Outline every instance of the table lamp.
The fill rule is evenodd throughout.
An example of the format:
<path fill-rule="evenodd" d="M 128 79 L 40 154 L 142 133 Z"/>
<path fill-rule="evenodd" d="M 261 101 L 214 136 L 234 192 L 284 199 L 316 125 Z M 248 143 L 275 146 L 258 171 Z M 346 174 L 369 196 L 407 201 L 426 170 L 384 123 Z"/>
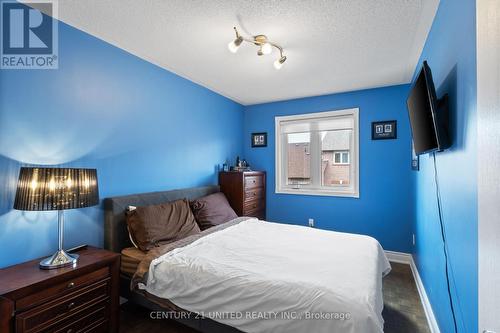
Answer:
<path fill-rule="evenodd" d="M 22 167 L 20 171 L 15 200 L 14 209 L 18 210 L 33 211 L 40 211 L 57 210 L 58 214 L 58 251 L 50 257 L 45 259 L 40 262 L 40 268 L 45 269 L 52 269 L 72 265 L 76 265 L 78 258 L 78 254 L 69 254 L 63 249 L 64 231 L 64 210 L 69 209 L 75 209 L 97 205 L 99 201 L 97 178 L 97 169 L 57 168 L 27 167 Z"/>

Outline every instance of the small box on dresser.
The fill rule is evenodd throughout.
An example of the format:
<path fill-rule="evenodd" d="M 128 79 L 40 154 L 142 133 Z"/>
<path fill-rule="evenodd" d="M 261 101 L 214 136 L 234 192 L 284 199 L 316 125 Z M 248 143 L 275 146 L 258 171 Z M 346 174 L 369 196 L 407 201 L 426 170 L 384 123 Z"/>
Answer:
<path fill-rule="evenodd" d="M 39 265 L 39 259 L 8 267 L 0 270 L 0 332 L 14 332 L 19 333 L 30 332 L 62 332 L 66 333 L 87 332 L 118 332 L 119 306 L 119 275 L 120 255 L 109 251 L 92 247 L 88 247 L 77 252 L 80 256 L 76 267 L 66 267 L 49 270 L 40 270 Z"/>
<path fill-rule="evenodd" d="M 266 173 L 261 171 L 243 171 L 241 172 L 232 171 L 228 172 L 219 172 L 219 182 L 220 188 L 227 198 L 231 206 L 235 211 L 238 216 L 247 216 L 256 217 L 260 219 L 266 219 Z"/>

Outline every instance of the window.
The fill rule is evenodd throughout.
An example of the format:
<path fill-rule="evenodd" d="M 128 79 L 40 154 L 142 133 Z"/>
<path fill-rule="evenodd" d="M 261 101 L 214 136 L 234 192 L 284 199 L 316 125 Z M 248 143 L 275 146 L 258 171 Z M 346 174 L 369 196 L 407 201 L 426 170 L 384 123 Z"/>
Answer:
<path fill-rule="evenodd" d="M 349 164 L 349 151 L 335 151 L 334 154 L 333 164 Z"/>
<path fill-rule="evenodd" d="M 343 110 L 282 117 L 275 117 L 276 133 L 276 193 L 359 197 L 358 136 L 358 109 Z"/>

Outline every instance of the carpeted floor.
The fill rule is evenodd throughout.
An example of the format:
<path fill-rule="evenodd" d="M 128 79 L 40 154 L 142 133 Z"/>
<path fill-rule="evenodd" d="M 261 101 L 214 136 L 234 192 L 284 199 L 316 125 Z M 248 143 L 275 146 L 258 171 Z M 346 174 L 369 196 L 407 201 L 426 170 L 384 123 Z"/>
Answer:
<path fill-rule="evenodd" d="M 392 267 L 392 271 L 384 280 L 383 286 L 384 292 L 384 306 L 383 316 L 385 320 L 384 332 L 389 333 L 426 333 L 430 332 L 414 280 L 409 266 L 395 263 L 391 263 Z M 127 333 L 197 333 L 197 331 L 170 320 L 157 320 L 149 319 L 149 310 L 127 303 L 121 305 L 120 332 Z"/>

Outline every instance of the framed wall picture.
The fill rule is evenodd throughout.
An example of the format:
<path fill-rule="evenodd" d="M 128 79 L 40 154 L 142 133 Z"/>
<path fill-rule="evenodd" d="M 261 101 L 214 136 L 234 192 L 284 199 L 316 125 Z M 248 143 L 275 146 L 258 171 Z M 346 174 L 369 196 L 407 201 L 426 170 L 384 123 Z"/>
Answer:
<path fill-rule="evenodd" d="M 267 147 L 267 133 L 265 132 L 261 132 L 263 133 L 252 133 L 251 136 L 251 146 L 256 148 L 259 147 Z"/>
<path fill-rule="evenodd" d="M 378 140 L 397 139 L 397 122 L 396 120 L 393 120 L 389 121 L 382 121 L 372 122 L 372 140 Z"/>

